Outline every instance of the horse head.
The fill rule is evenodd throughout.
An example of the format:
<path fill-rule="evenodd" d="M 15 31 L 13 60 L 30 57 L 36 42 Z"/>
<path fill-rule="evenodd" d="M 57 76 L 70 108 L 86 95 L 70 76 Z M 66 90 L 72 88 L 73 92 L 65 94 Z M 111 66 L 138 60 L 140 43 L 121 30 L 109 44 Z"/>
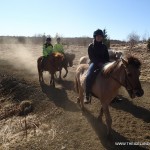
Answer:
<path fill-rule="evenodd" d="M 140 75 L 140 71 L 141 63 L 137 58 L 132 56 L 128 56 L 127 59 L 127 61 L 122 58 L 123 59 L 121 59 L 125 70 L 125 74 L 124 83 L 125 87 L 129 94 L 131 98 L 135 98 L 135 96 L 139 97 L 143 96 L 144 92 L 141 86 L 140 80 L 139 79 Z"/>
<path fill-rule="evenodd" d="M 52 52 L 53 61 L 54 65 L 58 71 L 59 69 L 60 71 L 62 63 L 64 59 L 64 55 L 58 52 L 54 52 L 53 54 Z"/>
<path fill-rule="evenodd" d="M 71 68 L 73 65 L 73 61 L 75 58 L 75 54 L 67 53 L 65 55 L 69 65 Z"/>
<path fill-rule="evenodd" d="M 115 55 L 116 59 L 116 60 L 121 58 L 123 54 L 121 51 L 115 52 L 116 56 Z"/>

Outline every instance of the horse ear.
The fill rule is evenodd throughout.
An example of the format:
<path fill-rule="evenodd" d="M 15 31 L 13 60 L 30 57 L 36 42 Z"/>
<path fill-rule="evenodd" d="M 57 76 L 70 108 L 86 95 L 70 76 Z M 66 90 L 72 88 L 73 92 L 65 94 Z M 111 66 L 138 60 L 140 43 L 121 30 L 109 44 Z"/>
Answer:
<path fill-rule="evenodd" d="M 127 67 L 128 64 L 127 61 L 122 58 L 121 59 L 122 61 L 125 66 Z"/>

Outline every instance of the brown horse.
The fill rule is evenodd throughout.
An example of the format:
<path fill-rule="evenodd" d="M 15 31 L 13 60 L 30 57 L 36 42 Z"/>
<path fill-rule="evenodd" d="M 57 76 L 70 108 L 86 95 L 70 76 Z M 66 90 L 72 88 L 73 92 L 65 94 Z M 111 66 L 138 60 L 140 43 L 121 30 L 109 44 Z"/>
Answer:
<path fill-rule="evenodd" d="M 62 62 L 60 70 L 58 70 L 59 72 L 59 79 L 61 79 L 61 74 L 62 68 L 64 68 L 66 72 L 64 76 L 62 77 L 65 78 L 66 77 L 68 73 L 68 68 L 67 70 L 68 66 L 71 67 L 73 66 L 73 61 L 75 58 L 75 54 L 67 53 L 65 53 L 65 56 L 63 62 Z"/>
<path fill-rule="evenodd" d="M 61 66 L 62 61 L 63 63 L 64 58 L 63 54 L 56 52 L 57 53 L 53 53 L 49 56 L 48 57 L 45 64 L 44 65 L 42 69 L 42 62 L 43 56 L 39 57 L 37 61 L 37 64 L 39 76 L 39 82 L 44 82 L 43 75 L 43 71 L 47 71 L 51 74 L 50 85 L 53 85 L 55 88 L 55 80 L 54 75 L 56 72 L 56 71 L 60 70 Z"/>
<path fill-rule="evenodd" d="M 126 89 L 131 98 L 133 98 L 136 96 L 141 97 L 144 93 L 143 88 L 142 90 L 141 84 L 139 80 L 140 72 L 140 68 L 141 64 L 139 60 L 136 58 L 132 56 L 131 56 L 127 58 L 127 61 L 123 59 L 122 59 L 106 64 L 103 69 L 97 76 L 91 88 L 91 93 L 101 101 L 101 105 L 102 105 L 100 112 L 99 119 L 102 120 L 102 117 L 103 113 L 105 114 L 106 122 L 108 130 L 108 136 L 112 137 L 111 136 L 111 127 L 112 121 L 109 110 L 109 105 L 112 100 L 116 97 L 118 90 L 123 85 Z M 80 64 L 76 71 L 75 81 L 76 85 L 76 89 L 79 94 L 79 96 L 77 99 L 80 104 L 82 110 L 84 107 L 83 102 L 85 87 L 85 79 L 87 70 L 89 66 L 88 64 Z"/>

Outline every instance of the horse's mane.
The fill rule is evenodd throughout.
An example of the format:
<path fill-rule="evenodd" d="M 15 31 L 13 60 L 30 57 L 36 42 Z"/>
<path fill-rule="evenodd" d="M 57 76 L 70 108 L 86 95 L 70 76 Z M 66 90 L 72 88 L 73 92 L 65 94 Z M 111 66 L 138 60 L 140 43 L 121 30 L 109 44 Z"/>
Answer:
<path fill-rule="evenodd" d="M 110 63 L 107 63 L 103 68 L 102 73 L 104 76 L 109 75 L 110 75 L 110 74 L 117 66 L 121 59 Z M 127 64 L 130 65 L 131 65 L 137 68 L 138 70 L 141 66 L 141 63 L 138 58 L 134 57 L 136 56 L 129 55 L 128 57 L 127 55 Z"/>
<path fill-rule="evenodd" d="M 128 65 L 131 65 L 137 68 L 138 70 L 141 66 L 141 61 L 140 63 L 139 59 L 134 56 L 129 55 L 128 57 L 127 55 L 127 61 Z"/>
<path fill-rule="evenodd" d="M 105 76 L 110 74 L 116 67 L 120 61 L 121 60 L 116 60 L 118 61 L 115 61 L 108 63 L 105 65 L 104 66 L 102 72 L 103 75 Z"/>
<path fill-rule="evenodd" d="M 58 52 L 54 52 L 53 51 L 52 56 L 56 58 L 59 57 L 63 58 L 64 57 L 63 54 L 62 54 Z"/>

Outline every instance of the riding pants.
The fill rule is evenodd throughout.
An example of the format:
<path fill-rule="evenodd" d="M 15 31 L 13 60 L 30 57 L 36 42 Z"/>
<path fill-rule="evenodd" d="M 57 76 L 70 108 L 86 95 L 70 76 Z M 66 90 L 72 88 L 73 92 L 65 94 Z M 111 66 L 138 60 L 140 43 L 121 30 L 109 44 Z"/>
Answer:
<path fill-rule="evenodd" d="M 91 63 L 89 67 L 86 79 L 86 87 L 85 91 L 86 93 L 86 97 L 89 97 L 91 90 L 93 79 L 93 75 L 95 70 L 99 68 L 98 66 L 93 63 Z"/>

